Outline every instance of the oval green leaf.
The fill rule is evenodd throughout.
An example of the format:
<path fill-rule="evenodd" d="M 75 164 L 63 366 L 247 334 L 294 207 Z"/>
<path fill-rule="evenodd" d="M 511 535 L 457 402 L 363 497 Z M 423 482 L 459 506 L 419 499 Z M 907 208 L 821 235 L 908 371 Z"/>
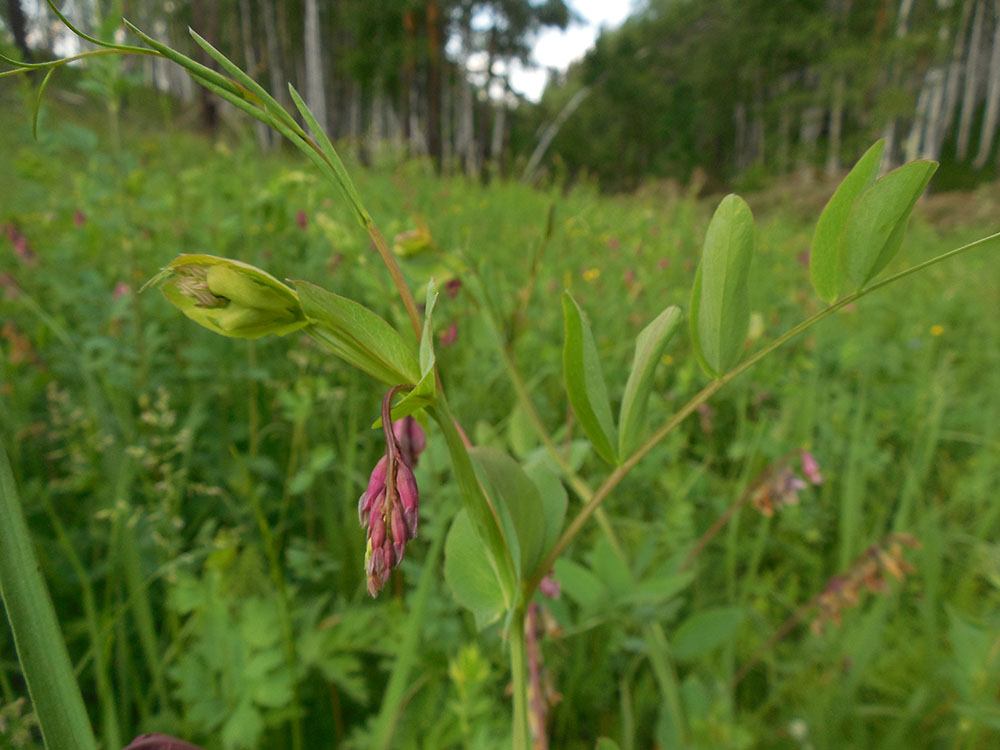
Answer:
<path fill-rule="evenodd" d="M 445 578 L 457 602 L 472 612 L 477 627 L 481 629 L 496 621 L 505 610 L 505 603 L 500 582 L 484 550 L 483 544 L 474 530 L 464 507 L 457 514 L 448 533 L 445 545 L 445 557 L 444 570 Z"/>
<path fill-rule="evenodd" d="M 565 292 L 563 296 L 563 307 L 565 322 L 565 342 L 563 356 L 564 374 L 568 397 L 577 418 L 598 454 L 611 464 L 616 463 L 616 432 L 596 345 L 589 323 L 579 306 L 569 293 Z"/>
<path fill-rule="evenodd" d="M 389 385 L 405 384 L 416 385 L 421 379 L 421 370 L 417 354 L 391 325 L 363 305 L 304 281 L 295 281 L 295 285 L 303 311 L 313 324 L 310 333 L 350 364 Z"/>
<path fill-rule="evenodd" d="M 843 285 L 844 269 L 842 254 L 842 243 L 844 232 L 851 209 L 858 198 L 876 179 L 885 141 L 879 140 L 867 150 L 844 179 L 826 205 L 816 225 L 810 251 L 810 278 L 815 291 L 825 302 L 832 303 L 838 298 Z"/>
<path fill-rule="evenodd" d="M 646 409 L 653 382 L 653 374 L 667 344 L 681 323 L 682 315 L 680 308 L 671 305 L 641 331 L 637 337 L 632 368 L 626 385 L 620 410 L 619 423 L 619 456 L 628 457 L 638 446 L 644 432 L 646 421 Z"/>
<path fill-rule="evenodd" d="M 722 200 L 709 225 L 692 293 L 690 328 L 696 356 L 706 373 L 713 377 L 719 377 L 739 361 L 749 327 L 750 312 L 749 293 L 749 271 L 755 243 L 754 221 L 750 208 L 740 196 L 732 194 Z"/>
<path fill-rule="evenodd" d="M 488 447 L 473 447 L 469 452 L 478 477 L 487 495 L 498 509 L 506 540 L 515 561 L 516 574 L 524 576 L 533 572 L 541 554 L 546 530 L 546 518 L 541 497 L 537 486 L 516 461 L 502 451 Z"/>
<path fill-rule="evenodd" d="M 692 661 L 716 648 L 734 636 L 742 620 L 743 610 L 738 607 L 719 607 L 695 613 L 683 622 L 675 632 L 671 644 L 674 657 L 680 661 Z"/>
<path fill-rule="evenodd" d="M 899 250 L 909 217 L 918 199 L 939 165 L 933 161 L 915 161 L 898 168 L 877 181 L 860 196 L 854 205 L 848 218 L 843 237 L 843 255 L 846 278 L 858 291 L 887 265 Z"/>

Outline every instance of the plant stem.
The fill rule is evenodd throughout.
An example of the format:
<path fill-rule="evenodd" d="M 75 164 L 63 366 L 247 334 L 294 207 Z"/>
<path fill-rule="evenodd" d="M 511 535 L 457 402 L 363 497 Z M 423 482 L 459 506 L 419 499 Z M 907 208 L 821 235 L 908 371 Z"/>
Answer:
<path fill-rule="evenodd" d="M 268 522 L 255 487 L 247 474 L 248 493 L 258 525 L 269 564 L 271 579 L 277 590 L 279 603 L 279 618 L 285 650 L 285 660 L 292 682 L 292 698 L 291 705 L 292 715 L 290 719 L 293 750 L 303 750 L 303 712 L 297 672 L 297 658 L 291 612 L 290 600 L 281 563 L 278 542 Z"/>
<path fill-rule="evenodd" d="M 0 595 L 10 623 L 16 649 L 46 747 L 61 750 L 96 750 L 97 745 L 58 623 L 50 595 L 41 574 L 10 465 L 4 448 L 0 444 Z"/>
<path fill-rule="evenodd" d="M 436 531 L 423 565 L 423 569 L 413 599 L 413 607 L 409 615 L 404 639 L 400 644 L 385 691 L 373 734 L 372 747 L 385 750 L 390 747 L 395 726 L 408 695 L 406 684 L 416 658 L 427 604 L 449 526 L 448 522 L 442 522 Z"/>
<path fill-rule="evenodd" d="M 527 720 L 527 677 L 525 657 L 525 612 L 522 607 L 514 610 L 510 619 L 510 647 L 511 675 L 513 687 L 513 733 L 512 746 L 513 750 L 528 750 L 531 746 Z"/>
<path fill-rule="evenodd" d="M 803 321 L 722 376 L 707 385 L 693 397 L 659 428 L 650 437 L 640 448 L 614 470 L 596 490 L 590 500 L 573 519 L 525 586 L 526 595 L 530 596 L 540 581 L 603 501 L 641 459 L 647 455 L 661 440 L 718 391 L 736 377 L 752 367 L 759 361 L 807 329 L 849 304 L 875 291 L 940 262 L 980 246 L 1000 242 L 1000 232 L 952 250 L 923 262 L 859 291 L 846 296 Z"/>

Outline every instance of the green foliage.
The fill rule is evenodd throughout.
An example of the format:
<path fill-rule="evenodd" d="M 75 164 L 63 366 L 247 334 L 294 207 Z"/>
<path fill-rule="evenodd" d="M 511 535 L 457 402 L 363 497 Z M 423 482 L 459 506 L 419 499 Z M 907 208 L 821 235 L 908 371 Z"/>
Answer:
<path fill-rule="evenodd" d="M 620 437 L 619 454 L 624 457 L 629 456 L 641 441 L 646 423 L 647 407 L 653 384 L 653 376 L 667 344 L 681 323 L 682 313 L 675 305 L 666 309 L 641 331 L 636 339 L 634 358 L 622 399 L 619 420 Z"/>
<path fill-rule="evenodd" d="M 844 280 L 845 269 L 843 248 L 845 231 L 852 209 L 860 196 L 876 179 L 885 143 L 881 139 L 869 148 L 841 183 L 824 208 L 816 225 L 810 250 L 810 277 L 817 294 L 828 303 L 834 302 L 840 295 Z"/>
<path fill-rule="evenodd" d="M 750 305 L 749 288 L 750 266 L 756 239 L 752 213 L 743 199 L 731 194 L 720 203 L 707 230 L 700 263 L 695 276 L 691 298 L 690 327 L 694 351 L 702 367 L 709 376 L 719 377 L 736 365 L 741 356 L 750 322 Z"/>
<path fill-rule="evenodd" d="M 597 349 L 589 322 L 577 303 L 567 291 L 563 296 L 563 311 L 565 323 L 565 340 L 563 352 L 563 366 L 567 395 L 576 416 L 598 454 L 611 464 L 617 462 L 616 443 L 616 432 Z"/>
<path fill-rule="evenodd" d="M 37 256 L 32 264 L 0 233 L 0 270 L 17 284 L 4 306 L 0 427 L 71 655 L 101 738 L 117 716 L 124 736 L 152 730 L 183 734 L 212 750 L 227 746 L 287 747 L 298 716 L 305 746 L 373 747 L 376 720 L 391 748 L 509 747 L 506 647 L 493 628 L 516 593 L 466 510 L 464 538 L 447 539 L 444 577 L 431 551 L 467 492 L 479 492 L 472 466 L 458 482 L 446 455 L 460 434 L 435 429 L 417 471 L 421 492 L 421 532 L 378 603 L 364 595 L 356 499 L 383 447 L 369 427 L 382 388 L 304 339 L 225 340 L 191 324 L 154 294 L 113 293 L 120 282 L 132 291 L 178 253 L 210 250 L 356 298 L 396 332 L 409 325 L 348 206 L 327 204 L 326 184 L 280 153 L 260 159 L 246 142 L 212 144 L 138 120 L 123 132 L 124 153 L 105 151 L 103 120 L 84 107 L 72 124 L 58 99 L 42 104 L 39 145 L 32 144 L 18 93 L 7 89 L 0 116 L 8 159 L 0 160 L 0 223 L 14 222 Z M 604 736 L 636 749 L 679 735 L 693 748 L 777 746 L 801 735 L 815 746 L 991 747 L 995 739 L 993 634 L 1000 605 L 996 553 L 998 349 L 981 343 L 997 339 L 994 260 L 973 252 L 841 309 L 795 344 L 760 362 L 654 448 L 602 506 L 622 552 L 596 527 L 586 526 L 554 568 L 562 598 L 535 598 L 547 628 L 538 641 L 545 683 L 563 699 L 548 706 L 549 746 L 589 750 Z M 358 188 L 390 237 L 426 217 L 437 247 L 431 260 L 482 275 L 505 323 L 503 345 L 528 374 L 529 393 L 556 446 L 556 457 L 525 431 L 526 409 L 515 417 L 511 387 L 469 283 L 437 298 L 425 330 L 437 338 L 454 322 L 458 338 L 433 351 L 453 412 L 475 444 L 518 456 L 494 460 L 501 483 L 518 489 L 509 525 L 544 557 L 580 506 L 579 488 L 560 479 L 559 457 L 586 478 L 608 471 L 582 437 L 581 421 L 565 424 L 563 311 L 553 301 L 561 286 L 590 314 L 590 336 L 608 385 L 603 399 L 623 434 L 640 414 L 651 427 L 664 423 L 698 387 L 698 368 L 686 341 L 673 340 L 668 351 L 638 344 L 644 328 L 689 287 L 714 204 L 679 195 L 602 198 L 586 187 L 552 197 L 500 181 L 486 189 L 405 166 L 391 172 L 357 171 Z M 746 198 L 758 218 L 758 249 L 748 273 L 748 318 L 740 339 L 759 346 L 818 310 L 800 255 L 826 196 L 755 194 Z M 840 628 L 795 627 L 731 690 L 733 677 L 792 614 L 866 549 L 895 527 L 915 534 L 924 546 L 906 554 L 917 571 L 843 612 Z M 978 237 L 997 213 L 995 190 L 954 198 L 935 196 L 915 208 L 905 246 L 907 265 Z M 804 445 L 817 454 L 827 480 L 767 519 L 744 504 L 691 563 L 684 562 L 698 539 L 767 467 Z M 483 613 L 466 616 L 449 589 L 482 561 Z M 536 246 L 550 198 L 560 201 L 550 247 L 538 268 L 509 248 Z M 0 637 L 0 702 L 11 703 L 19 691 L 12 646 Z M 406 336 L 411 375 L 426 375 L 431 352 Z M 426 258 L 402 262 L 413 287 L 427 280 Z M 142 646 L 141 596 L 152 614 L 152 651 Z M 282 610 L 287 607 L 295 667 L 289 666 Z M 91 590 L 95 639 L 81 603 Z M 113 711 L 104 713 L 101 684 L 109 685 Z"/>

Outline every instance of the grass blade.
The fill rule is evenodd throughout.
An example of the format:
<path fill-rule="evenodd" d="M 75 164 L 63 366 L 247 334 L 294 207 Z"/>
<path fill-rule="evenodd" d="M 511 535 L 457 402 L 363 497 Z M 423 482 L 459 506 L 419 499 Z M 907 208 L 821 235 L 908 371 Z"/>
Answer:
<path fill-rule="evenodd" d="M 12 471 L 4 448 L 0 444 L 0 594 L 10 623 L 19 660 L 24 674 L 46 746 L 52 750 L 96 750 L 97 745 L 57 620 L 53 604 L 42 576 L 22 510 Z"/>

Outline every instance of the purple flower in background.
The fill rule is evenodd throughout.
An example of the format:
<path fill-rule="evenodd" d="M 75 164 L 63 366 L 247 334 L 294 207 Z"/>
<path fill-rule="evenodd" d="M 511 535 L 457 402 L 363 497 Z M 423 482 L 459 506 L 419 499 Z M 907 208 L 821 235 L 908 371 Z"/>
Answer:
<path fill-rule="evenodd" d="M 145 734 L 135 738 L 124 750 L 203 750 L 203 749 L 185 741 L 163 734 L 156 733 L 154 734 Z"/>
<path fill-rule="evenodd" d="M 803 473 L 810 482 L 814 485 L 819 485 L 823 483 L 823 478 L 817 461 L 813 455 L 808 451 L 803 450 L 800 455 Z"/>
<path fill-rule="evenodd" d="M 296 223 L 299 228 L 304 231 L 308 228 L 308 217 L 305 211 L 300 209 L 296 213 Z"/>

